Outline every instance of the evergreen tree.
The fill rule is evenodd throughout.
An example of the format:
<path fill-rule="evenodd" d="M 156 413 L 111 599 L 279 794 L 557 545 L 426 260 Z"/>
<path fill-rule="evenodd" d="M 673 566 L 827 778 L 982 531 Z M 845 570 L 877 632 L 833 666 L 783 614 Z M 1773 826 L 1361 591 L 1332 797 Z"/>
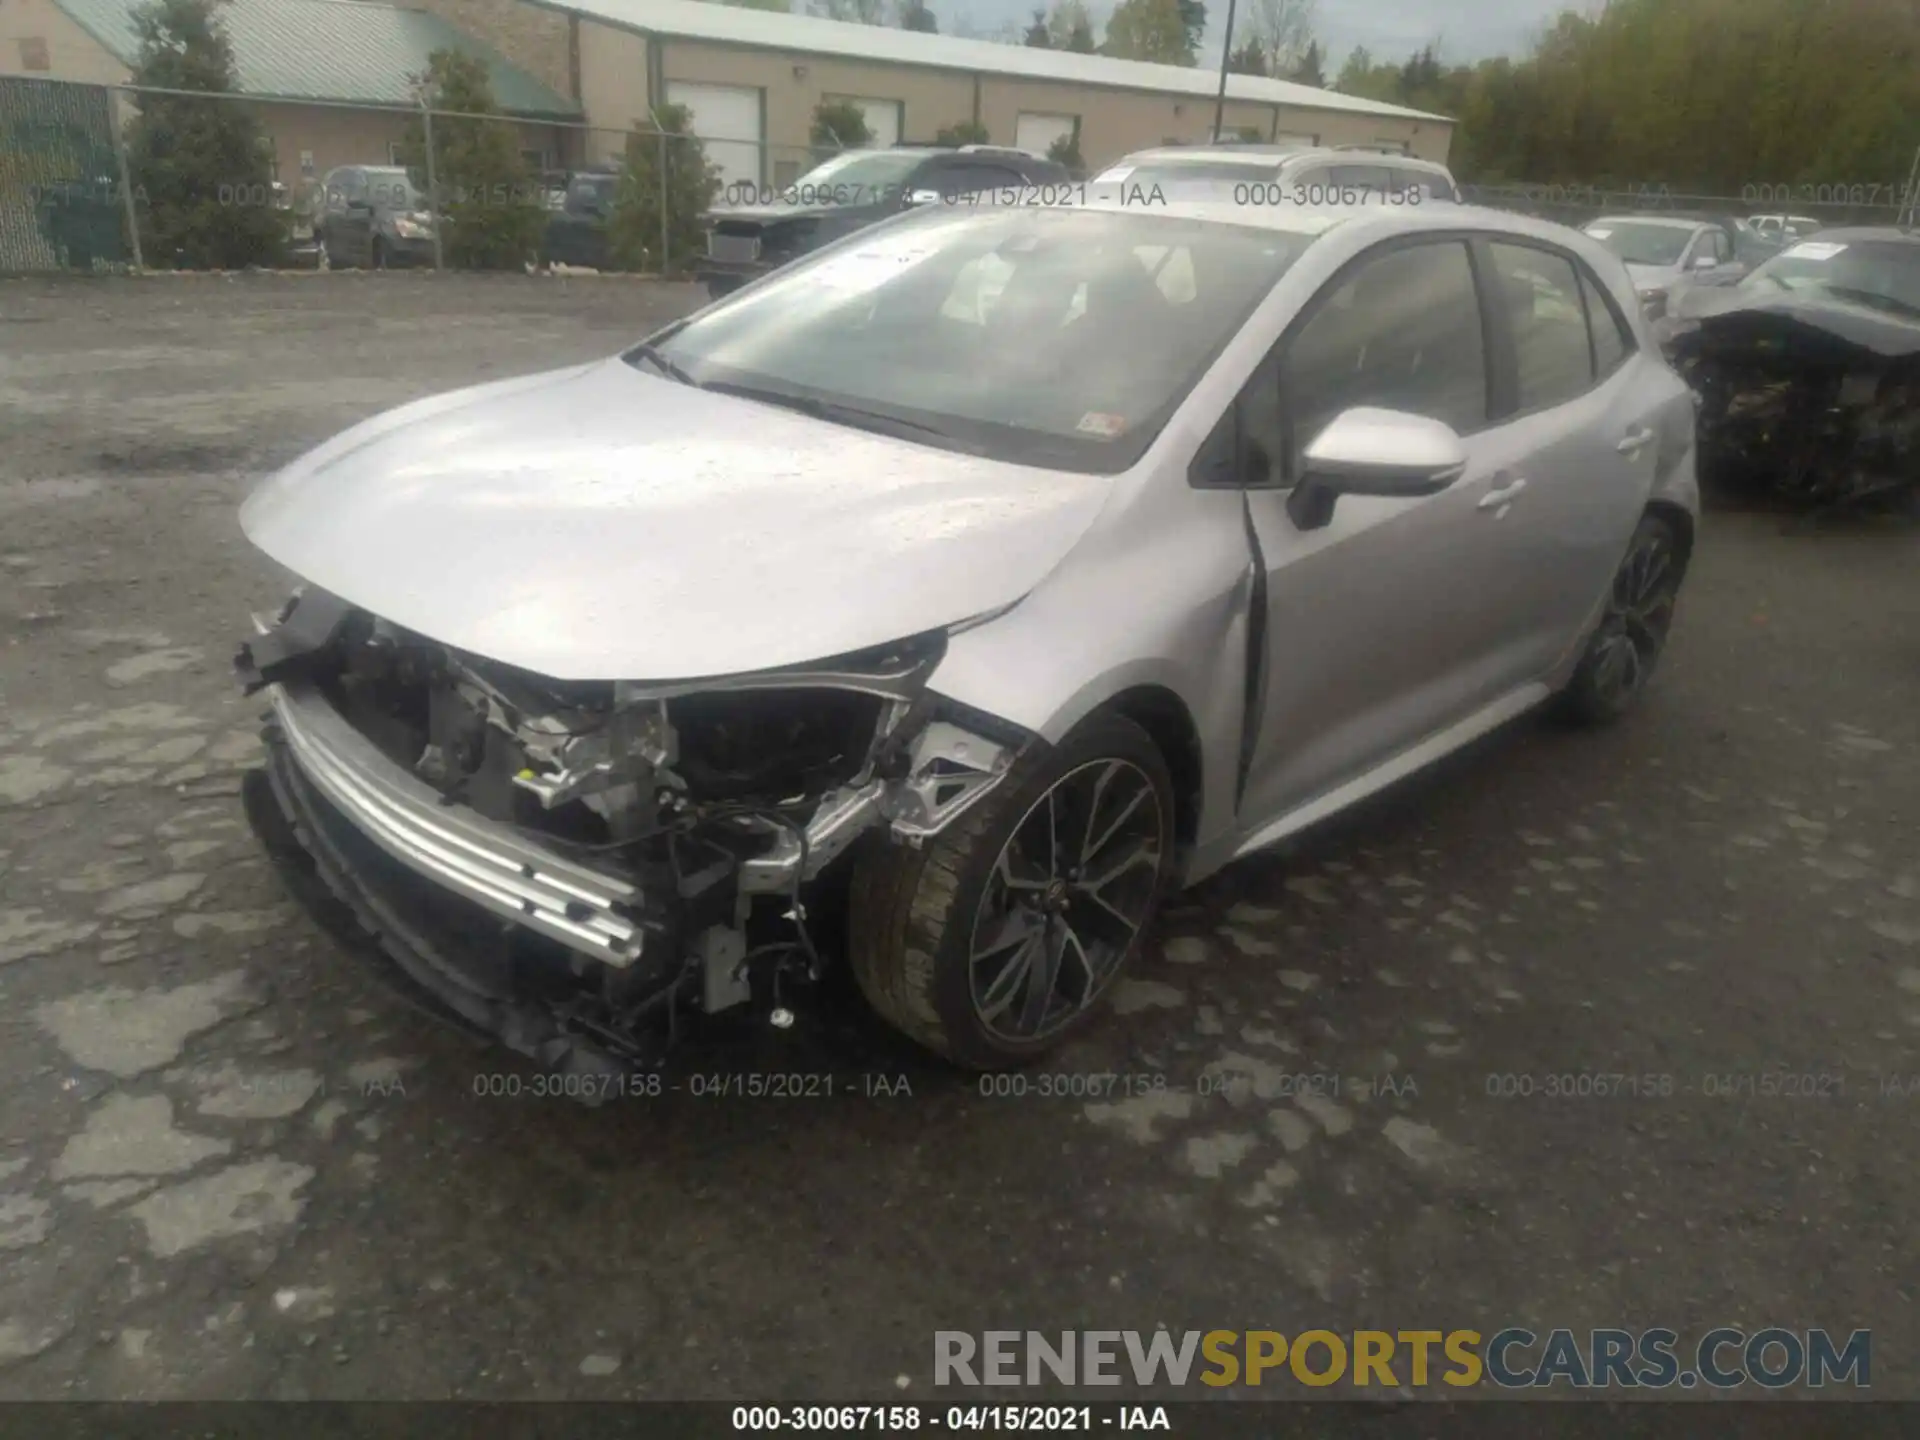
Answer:
<path fill-rule="evenodd" d="M 536 256 L 547 217 L 532 176 L 521 155 L 516 130 L 509 120 L 478 118 L 499 115 L 485 63 L 473 56 L 445 48 L 430 55 L 427 73 L 415 79 L 433 112 L 432 122 L 433 164 L 430 177 L 426 160 L 425 126 L 421 117 L 409 117 L 399 157 L 435 212 L 445 263 L 459 269 L 519 269 Z"/>
<path fill-rule="evenodd" d="M 832 154 L 842 150 L 859 148 L 872 144 L 873 136 L 862 109 L 850 101 L 821 101 L 814 110 L 810 138 L 816 151 Z"/>
<path fill-rule="evenodd" d="M 248 107 L 234 100 L 143 93 L 138 114 L 127 127 L 126 143 L 129 178 L 134 190 L 144 258 L 149 265 L 199 269 L 231 269 L 278 264 L 283 258 L 289 225 L 273 201 L 271 148 Z M 140 47 L 130 79 L 134 85 L 228 96 L 238 89 L 231 46 L 213 0 L 157 0 L 132 16 Z"/>
<path fill-rule="evenodd" d="M 661 131 L 636 129 L 629 134 L 608 230 L 609 254 L 621 269 L 665 274 L 685 265 L 704 248 L 703 217 L 722 187 L 719 171 L 707 160 L 702 142 L 691 133 L 691 112 L 684 105 L 666 104 L 655 110 Z M 665 200 L 666 253 L 662 254 L 663 196 Z"/>

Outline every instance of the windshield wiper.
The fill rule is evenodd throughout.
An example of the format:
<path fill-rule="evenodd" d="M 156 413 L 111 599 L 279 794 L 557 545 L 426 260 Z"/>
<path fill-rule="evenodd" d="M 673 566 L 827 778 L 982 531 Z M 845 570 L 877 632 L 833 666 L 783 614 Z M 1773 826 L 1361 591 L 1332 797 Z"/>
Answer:
<path fill-rule="evenodd" d="M 940 427 L 861 407 L 735 382 L 713 381 L 699 387 L 709 391 L 779 406 L 822 420 L 900 438 L 918 434 L 933 438 L 945 447 L 976 455 L 985 454 L 982 448 Z"/>
<path fill-rule="evenodd" d="M 679 383 L 701 389 L 699 382 L 686 370 L 651 344 L 643 344 L 627 352 L 629 358 L 647 361 L 664 374 Z"/>

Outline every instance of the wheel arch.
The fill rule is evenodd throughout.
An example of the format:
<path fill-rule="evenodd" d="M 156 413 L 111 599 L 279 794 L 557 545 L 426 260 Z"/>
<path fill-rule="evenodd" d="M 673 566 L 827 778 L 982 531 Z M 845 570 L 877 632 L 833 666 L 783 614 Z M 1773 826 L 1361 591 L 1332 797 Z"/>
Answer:
<path fill-rule="evenodd" d="M 1175 792 L 1175 834 L 1183 855 L 1190 852 L 1197 842 L 1204 791 L 1205 767 L 1204 751 L 1197 725 L 1185 701 L 1170 688 L 1155 684 L 1138 684 L 1123 690 L 1096 706 L 1090 714 L 1116 713 L 1140 726 L 1159 749 L 1173 780 Z"/>

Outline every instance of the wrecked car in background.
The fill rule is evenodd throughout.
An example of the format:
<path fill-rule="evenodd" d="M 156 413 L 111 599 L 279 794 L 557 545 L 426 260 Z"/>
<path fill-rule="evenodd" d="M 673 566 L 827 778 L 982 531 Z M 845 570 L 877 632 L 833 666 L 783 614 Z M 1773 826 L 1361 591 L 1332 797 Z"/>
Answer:
<path fill-rule="evenodd" d="M 1736 490 L 1760 491 L 1815 508 L 1908 498 L 1920 490 L 1920 233 L 1880 227 L 1830 230 L 1792 246 L 1729 290 L 1690 292 L 1677 305 L 1665 339 L 1675 365 L 1700 397 L 1699 435 L 1703 478 Z"/>
<path fill-rule="evenodd" d="M 242 683 L 270 695 L 266 765 L 245 780 L 248 817 L 298 893 L 415 999 L 602 1093 L 699 1014 L 733 1012 L 791 1025 L 797 994 L 828 962 L 813 922 L 845 895 L 845 963 L 875 1011 L 922 1046 L 970 1068 L 1005 1069 L 1044 1055 L 1088 1024 L 1151 927 L 1163 894 L 1315 823 L 1550 699 L 1577 720 L 1609 721 L 1631 708 L 1660 659 L 1695 532 L 1693 401 L 1640 324 L 1624 270 L 1605 250 L 1558 226 L 1458 206 L 1303 209 L 1173 201 L 1163 205 L 925 206 L 841 241 L 603 361 L 428 398 L 363 422 L 264 481 L 240 512 L 249 540 L 305 583 L 237 655 Z"/>
<path fill-rule="evenodd" d="M 1644 315 L 1652 322 L 1662 321 L 1675 294 L 1694 287 L 1730 285 L 1739 279 L 1765 254 L 1774 253 L 1729 219 L 1659 213 L 1603 216 L 1588 223 L 1583 232 L 1618 254 L 1632 276 Z"/>

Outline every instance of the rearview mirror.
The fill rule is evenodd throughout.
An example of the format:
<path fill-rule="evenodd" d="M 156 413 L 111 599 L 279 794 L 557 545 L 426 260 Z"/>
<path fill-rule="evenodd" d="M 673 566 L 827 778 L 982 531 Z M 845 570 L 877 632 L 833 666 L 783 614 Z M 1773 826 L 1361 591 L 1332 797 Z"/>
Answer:
<path fill-rule="evenodd" d="M 1288 497 L 1288 514 L 1301 530 L 1320 529 L 1330 522 L 1336 500 L 1343 494 L 1415 499 L 1443 491 L 1463 474 L 1468 457 L 1460 437 L 1448 424 L 1430 417 L 1372 407 L 1357 407 L 1342 412 L 1320 432 L 1305 452 L 1301 478 Z"/>

